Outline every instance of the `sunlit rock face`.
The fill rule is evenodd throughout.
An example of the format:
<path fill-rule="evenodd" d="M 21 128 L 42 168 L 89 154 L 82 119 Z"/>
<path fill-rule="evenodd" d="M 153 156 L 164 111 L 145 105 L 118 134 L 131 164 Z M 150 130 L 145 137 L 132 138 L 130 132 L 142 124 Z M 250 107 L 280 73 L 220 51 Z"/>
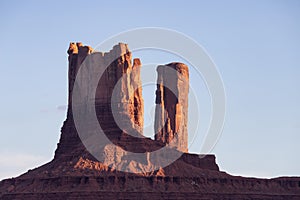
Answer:
<path fill-rule="evenodd" d="M 134 136 L 142 135 L 143 131 L 144 117 L 144 103 L 142 95 L 142 91 L 140 74 L 141 62 L 138 58 L 132 60 L 132 56 L 127 44 L 120 43 L 114 46 L 112 50 L 106 53 L 96 52 L 91 47 L 82 45 L 82 43 L 70 43 L 68 51 L 69 69 L 68 76 L 69 80 L 68 103 L 68 109 L 67 118 L 63 125 L 61 138 L 55 156 L 64 156 L 69 154 L 76 146 L 81 145 L 73 119 L 72 105 L 73 91 L 75 83 L 79 89 L 83 91 L 90 92 L 90 83 L 95 79 L 99 79 L 98 85 L 96 90 L 94 99 L 88 99 L 83 95 L 78 101 L 82 104 L 94 103 L 99 123 L 109 139 L 117 143 L 122 143 L 123 147 L 128 139 L 126 132 L 130 132 Z M 95 62 L 96 68 L 92 68 L 96 71 L 87 71 L 88 77 L 77 77 L 80 66 L 84 70 L 91 70 L 91 68 L 85 67 L 90 62 Z M 85 81 L 75 82 L 76 77 Z M 95 74 L 102 72 L 101 77 L 96 77 Z M 114 108 L 115 114 L 111 113 Z"/>
<path fill-rule="evenodd" d="M 155 126 L 155 139 L 162 142 L 166 144 L 171 144 L 179 150 L 184 152 L 188 152 L 188 131 L 187 127 L 188 121 L 188 104 L 189 82 L 189 73 L 188 66 L 182 63 L 171 63 L 166 65 L 161 65 L 157 67 L 157 74 L 158 72 L 157 80 L 156 101 Z"/>

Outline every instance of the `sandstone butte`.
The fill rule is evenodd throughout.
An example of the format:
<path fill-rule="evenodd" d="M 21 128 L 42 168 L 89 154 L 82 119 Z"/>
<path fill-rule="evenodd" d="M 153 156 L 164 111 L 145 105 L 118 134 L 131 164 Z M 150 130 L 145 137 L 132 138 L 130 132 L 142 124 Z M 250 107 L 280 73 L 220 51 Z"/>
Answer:
<path fill-rule="evenodd" d="M 187 66 L 181 63 L 174 63 L 158 66 L 157 71 L 158 75 L 156 95 L 155 134 L 154 140 L 144 137 L 133 137 L 132 135 L 138 134 L 142 135 L 144 105 L 141 88 L 136 87 L 141 84 L 140 74 L 141 62 L 138 58 L 133 59 L 127 45 L 120 43 L 107 53 L 94 52 L 90 46 L 84 46 L 80 43 L 71 43 L 68 50 L 69 70 L 69 93 L 67 117 L 61 130 L 61 135 L 53 160 L 41 166 L 31 170 L 15 178 L 0 181 L 0 199 L 4 200 L 11 199 L 33 200 L 42 199 L 151 199 L 300 199 L 300 177 L 283 177 L 268 179 L 249 178 L 237 176 L 233 176 L 221 171 L 215 161 L 215 155 L 207 155 L 203 157 L 188 153 L 187 142 L 187 104 L 189 71 Z M 80 66 L 86 57 L 98 53 L 101 58 L 98 65 L 103 68 L 109 58 L 117 57 L 108 67 L 99 81 L 95 97 L 95 108 L 98 120 L 106 135 L 115 144 L 102 147 L 104 152 L 105 160 L 116 159 L 120 161 L 118 166 L 109 167 L 98 160 L 86 150 L 79 137 L 74 122 L 72 112 L 72 95 L 76 75 Z M 174 140 L 173 149 L 183 152 L 179 159 L 165 167 L 149 172 L 153 164 L 148 159 L 142 167 L 133 160 L 127 158 L 124 150 L 134 152 L 150 152 L 161 148 Z M 121 119 L 121 124 L 125 125 L 125 129 L 136 133 L 129 135 L 115 122 L 111 107 L 112 103 L 117 105 L 117 111 Z M 111 96 L 118 79 L 122 81 L 117 89 L 115 101 L 111 102 Z M 167 81 L 166 74 L 173 76 L 173 82 Z M 133 173 L 118 171 L 128 167 Z M 169 84 L 170 88 L 163 87 Z M 80 87 L 89 87 L 87 84 Z"/>

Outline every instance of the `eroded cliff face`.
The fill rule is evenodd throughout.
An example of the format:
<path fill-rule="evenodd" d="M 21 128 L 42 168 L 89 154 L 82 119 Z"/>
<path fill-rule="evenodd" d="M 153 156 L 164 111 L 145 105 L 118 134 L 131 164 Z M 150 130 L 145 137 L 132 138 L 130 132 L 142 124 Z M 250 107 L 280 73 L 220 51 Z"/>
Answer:
<path fill-rule="evenodd" d="M 189 82 L 189 71 L 187 66 L 182 63 L 172 63 L 165 65 L 161 65 L 157 67 L 158 78 L 157 79 L 156 101 L 155 120 L 155 139 L 162 142 L 166 144 L 171 144 L 179 150 L 184 152 L 188 152 L 188 131 L 187 127 L 188 119 L 188 104 Z"/>
<path fill-rule="evenodd" d="M 136 58 L 132 60 L 132 56 L 126 44 L 119 43 L 112 51 L 104 55 L 103 67 L 107 67 L 99 81 L 95 98 L 95 103 L 97 116 L 101 125 L 104 130 L 120 129 L 125 133 L 134 133 L 133 135 L 140 138 L 143 134 L 143 129 L 144 121 L 143 117 L 144 113 L 144 101 L 142 95 L 142 85 L 140 77 L 140 69 L 142 65 L 140 60 Z M 106 63 L 107 57 L 112 57 L 110 56 L 119 57 L 111 63 Z M 120 56 L 115 56 L 115 51 L 119 51 Z M 110 137 L 112 135 L 108 133 L 108 137 L 111 139 L 118 139 Z"/>
<path fill-rule="evenodd" d="M 99 122 L 107 137 L 115 143 L 121 143 L 124 148 L 126 145 L 126 137 L 128 132 L 135 136 L 142 135 L 143 123 L 144 103 L 142 93 L 140 74 L 141 63 L 138 57 L 132 60 L 132 56 L 126 44 L 120 43 L 114 47 L 111 51 L 106 53 L 94 52 L 92 48 L 88 46 L 84 46 L 80 43 L 71 43 L 68 50 L 69 70 L 68 76 L 69 80 L 68 109 L 67 118 L 63 125 L 61 138 L 56 151 L 55 157 L 70 155 L 79 145 L 82 152 L 85 149 L 82 145 L 74 123 L 72 107 L 73 90 L 75 83 L 81 91 L 91 92 L 89 83 L 95 80 L 91 79 L 99 79 L 98 85 L 96 90 L 94 99 L 89 99 L 85 96 L 78 100 L 81 104 L 87 104 L 93 101 Z M 87 58 L 86 62 L 96 62 L 97 68 L 93 71 L 88 72 L 89 77 L 78 77 L 79 81 L 75 82 L 80 67 L 86 63 L 82 63 Z M 104 70 L 100 77 L 94 77 L 100 70 Z M 87 68 L 83 70 L 91 70 L 91 68 Z M 85 80 L 83 83 L 81 80 Z"/>

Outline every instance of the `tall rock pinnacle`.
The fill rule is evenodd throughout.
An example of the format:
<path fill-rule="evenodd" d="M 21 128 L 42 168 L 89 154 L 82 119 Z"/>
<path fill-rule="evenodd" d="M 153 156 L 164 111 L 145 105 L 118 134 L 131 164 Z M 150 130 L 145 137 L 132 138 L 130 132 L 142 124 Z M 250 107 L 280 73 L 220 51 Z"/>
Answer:
<path fill-rule="evenodd" d="M 114 46 L 112 50 L 106 53 L 96 52 L 89 46 L 83 46 L 82 43 L 70 43 L 68 51 L 69 68 L 68 79 L 69 77 L 68 108 L 67 118 L 62 128 L 62 133 L 55 156 L 68 155 L 75 148 L 84 149 L 82 145 L 73 120 L 72 105 L 72 95 L 76 77 L 79 69 L 88 56 L 93 56 L 88 59 L 95 61 L 98 64 L 95 72 L 89 72 L 90 75 L 96 74 L 97 70 L 105 70 L 101 77 L 89 76 L 91 77 L 84 77 L 85 81 L 84 83 L 80 82 L 79 87 L 84 90 L 88 90 L 90 80 L 85 80 L 90 78 L 94 79 L 98 78 L 99 80 L 95 95 L 95 108 L 99 122 L 103 130 L 109 134 L 106 136 L 115 141 L 120 140 L 120 131 L 124 131 L 126 127 L 130 130 L 136 130 L 134 134 L 142 134 L 143 122 L 143 111 L 144 107 L 143 103 L 140 73 L 141 63 L 138 58 L 132 59 L 132 55 L 128 48 L 127 44 L 120 43 Z M 112 111 L 112 107 L 115 107 L 117 114 L 119 122 L 114 118 Z M 86 104 L 88 100 L 82 100 L 82 103 Z M 114 92 L 115 96 L 113 98 L 112 96 Z M 124 125 L 120 127 L 120 123 Z"/>
<path fill-rule="evenodd" d="M 187 129 L 188 107 L 189 76 L 189 72 L 187 66 L 181 63 L 172 63 L 165 65 L 161 65 L 157 67 L 158 76 L 157 81 L 156 99 L 155 122 L 155 139 L 164 143 L 171 144 L 181 151 L 186 152 L 188 151 L 188 133 Z"/>

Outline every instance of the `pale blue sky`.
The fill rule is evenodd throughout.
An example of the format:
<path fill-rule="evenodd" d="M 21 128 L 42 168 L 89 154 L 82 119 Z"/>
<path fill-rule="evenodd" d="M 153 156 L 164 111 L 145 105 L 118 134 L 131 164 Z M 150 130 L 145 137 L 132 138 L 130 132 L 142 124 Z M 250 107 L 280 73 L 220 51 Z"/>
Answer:
<path fill-rule="evenodd" d="M 67 49 L 70 41 L 79 41 L 94 46 L 110 36 L 132 28 L 153 26 L 177 30 L 191 37 L 204 47 L 217 65 L 224 82 L 227 98 L 227 109 L 225 126 L 221 138 L 212 153 L 216 154 L 220 169 L 232 174 L 261 177 L 290 176 L 300 176 L 300 161 L 298 157 L 300 150 L 300 38 L 300 2 L 290 0 L 264 1 L 187 1 L 143 1 L 110 1 L 96 2 L 73 1 L 56 3 L 36 1 L 0 1 L 0 45 L 0 90 L 2 94 L 0 101 L 0 179 L 17 175 L 52 159 L 60 133 L 60 129 L 65 118 L 65 111 L 57 108 L 67 102 Z M 151 62 L 151 56 L 137 52 L 143 63 Z M 158 61 L 164 61 L 161 54 Z M 151 88 L 143 90 L 151 93 Z M 190 150 L 196 152 L 197 148 Z"/>

